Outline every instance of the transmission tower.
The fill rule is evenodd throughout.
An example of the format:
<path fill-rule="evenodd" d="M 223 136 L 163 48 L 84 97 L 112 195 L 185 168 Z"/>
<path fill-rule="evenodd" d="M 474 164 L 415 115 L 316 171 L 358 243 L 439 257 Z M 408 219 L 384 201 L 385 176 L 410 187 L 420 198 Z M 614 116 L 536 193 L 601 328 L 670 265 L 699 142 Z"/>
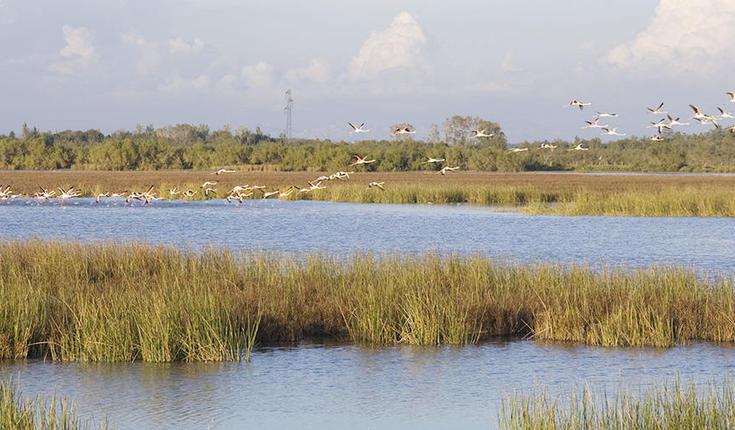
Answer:
<path fill-rule="evenodd" d="M 290 140 L 292 136 L 292 118 L 293 102 L 292 93 L 289 88 L 285 93 L 285 97 L 286 105 L 284 109 L 286 118 L 285 137 L 286 141 Z"/>

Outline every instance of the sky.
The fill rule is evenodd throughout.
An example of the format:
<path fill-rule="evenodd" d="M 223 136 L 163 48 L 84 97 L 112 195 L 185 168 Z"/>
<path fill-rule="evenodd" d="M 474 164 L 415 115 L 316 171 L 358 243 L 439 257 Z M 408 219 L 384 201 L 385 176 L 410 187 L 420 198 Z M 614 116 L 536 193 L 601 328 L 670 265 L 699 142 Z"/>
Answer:
<path fill-rule="evenodd" d="M 647 123 L 659 119 L 645 111 L 663 101 L 665 110 L 683 118 L 691 116 L 688 104 L 698 105 L 711 114 L 720 106 L 735 111 L 725 92 L 735 90 L 735 0 L 567 0 L 552 1 L 436 0 L 351 2 L 331 0 L 289 1 L 263 0 L 0 0 L 0 133 L 19 130 L 24 122 L 43 130 L 96 129 L 106 132 L 135 129 L 137 124 L 159 127 L 176 123 L 208 124 L 212 129 L 243 126 L 277 135 L 285 129 L 284 91 L 293 90 L 293 136 L 352 140 L 347 122 L 365 123 L 372 132 L 360 138 L 387 138 L 391 124 L 408 122 L 417 128 L 419 138 L 427 136 L 430 127 L 453 115 L 469 115 L 500 123 L 510 142 L 561 138 L 596 137 L 600 131 L 579 128 L 598 111 L 617 112 L 621 117 L 604 122 L 629 135 L 651 135 Z M 593 104 L 584 110 L 561 107 L 574 98 Z M 689 126 L 688 132 L 707 131 L 707 126 Z"/>

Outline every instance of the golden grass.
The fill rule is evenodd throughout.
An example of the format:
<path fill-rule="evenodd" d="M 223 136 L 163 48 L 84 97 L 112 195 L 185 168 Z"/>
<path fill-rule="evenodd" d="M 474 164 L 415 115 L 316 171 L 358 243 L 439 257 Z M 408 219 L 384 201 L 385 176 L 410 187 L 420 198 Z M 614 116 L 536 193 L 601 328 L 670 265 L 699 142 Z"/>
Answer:
<path fill-rule="evenodd" d="M 0 429 L 7 430 L 71 430 L 94 428 L 87 424 L 78 419 L 73 407 L 67 399 L 57 399 L 55 395 L 48 399 L 39 396 L 34 399 L 21 398 L 18 392 L 10 383 L 0 381 Z M 108 424 L 103 423 L 95 428 L 106 429 Z"/>
<path fill-rule="evenodd" d="M 529 214 L 649 216 L 735 216 L 735 177 L 725 176 L 599 175 L 559 174 L 536 174 L 464 172 L 443 176 L 426 172 L 396 173 L 355 173 L 349 181 L 333 181 L 326 183 L 327 189 L 306 193 L 292 193 L 289 200 L 303 199 L 366 203 L 432 203 L 436 204 L 461 203 L 517 208 Z M 224 198 L 234 185 L 262 185 L 270 189 L 283 189 L 292 184 L 302 186 L 317 177 L 318 173 L 298 172 L 242 172 L 217 176 L 207 172 L 177 171 L 145 172 L 99 172 L 77 171 L 23 172 L 0 172 L 0 183 L 12 184 L 15 191 L 30 194 L 37 191 L 37 184 L 50 188 L 75 186 L 85 196 L 94 196 L 102 192 L 143 191 L 153 184 L 158 198 L 182 198 L 180 194 L 171 196 L 169 189 L 176 187 L 179 191 L 190 189 L 196 192 L 190 199 Z M 218 180 L 217 192 L 205 197 L 201 184 L 208 180 Z M 366 187 L 372 181 L 385 181 L 385 190 Z M 256 191 L 251 198 L 259 198 L 263 195 Z"/>
<path fill-rule="evenodd" d="M 604 392 L 596 392 L 588 388 L 580 391 L 572 390 L 570 398 L 552 397 L 543 388 L 536 393 L 526 394 L 520 393 L 506 400 L 499 415 L 500 428 L 512 430 L 554 429 L 598 429 L 602 430 L 625 429 L 731 429 L 735 423 L 735 384 L 726 380 L 721 384 L 709 383 L 698 387 L 693 384 L 683 388 L 677 377 L 672 384 L 657 384 L 644 390 L 618 389 L 611 396 Z"/>
<path fill-rule="evenodd" d="M 587 266 L 544 263 L 523 265 L 481 257 L 399 256 L 354 255 L 346 258 L 315 254 L 299 256 L 255 252 L 237 255 L 225 250 L 196 254 L 162 246 L 64 243 L 35 241 L 0 243 L 0 358 L 47 357 L 58 360 L 120 361 L 230 360 L 245 359 L 256 341 L 263 345 L 315 336 L 375 344 L 405 343 L 427 345 L 472 343 L 498 336 L 529 336 L 539 340 L 570 342 L 609 346 L 667 346 L 690 341 L 735 341 L 735 289 L 732 279 L 698 279 L 694 272 L 676 266 L 633 271 L 620 269 L 594 270 Z"/>
<path fill-rule="evenodd" d="M 417 186 L 447 185 L 459 187 L 476 186 L 492 188 L 498 187 L 537 188 L 544 192 L 571 192 L 584 191 L 617 192 L 629 190 L 655 190 L 672 187 L 679 188 L 735 188 L 735 176 L 710 175 L 702 176 L 667 175 L 600 175 L 527 173 L 458 172 L 443 176 L 432 172 L 400 172 L 362 173 L 358 170 L 351 178 L 348 183 L 363 187 L 374 181 L 385 181 L 387 187 L 410 185 Z M 0 184 L 11 184 L 16 191 L 28 194 L 38 191 L 38 186 L 49 188 L 74 186 L 89 190 L 96 188 L 106 191 L 143 191 L 153 184 L 157 188 L 173 186 L 199 185 L 208 179 L 221 181 L 217 187 L 222 193 L 236 185 L 253 184 L 276 188 L 282 188 L 291 184 L 302 185 L 328 172 L 264 172 L 240 171 L 232 174 L 214 175 L 209 171 L 91 171 L 57 170 L 53 171 L 0 171 Z"/>

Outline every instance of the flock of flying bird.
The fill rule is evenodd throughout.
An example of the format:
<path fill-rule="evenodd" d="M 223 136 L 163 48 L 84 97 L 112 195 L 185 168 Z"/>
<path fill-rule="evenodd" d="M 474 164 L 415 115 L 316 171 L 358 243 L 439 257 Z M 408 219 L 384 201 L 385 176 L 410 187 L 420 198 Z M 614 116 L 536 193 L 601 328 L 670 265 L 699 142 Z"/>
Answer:
<path fill-rule="evenodd" d="M 241 203 L 246 199 L 257 197 L 267 199 L 272 197 L 281 199 L 287 198 L 293 194 L 307 193 L 317 190 L 326 189 L 325 182 L 349 180 L 354 171 L 339 171 L 333 174 L 320 176 L 312 181 L 308 181 L 308 186 L 301 187 L 296 185 L 291 185 L 281 190 L 277 189 L 269 190 L 266 186 L 258 185 L 237 185 L 230 190 L 223 199 L 228 203 L 236 201 Z M 18 198 L 25 198 L 30 197 L 42 202 L 55 197 L 61 201 L 81 196 L 80 192 L 73 187 L 66 189 L 58 188 L 58 190 L 48 189 L 39 186 L 40 191 L 30 196 L 14 193 L 9 185 L 4 187 L 0 186 L 0 201 Z M 155 186 L 151 185 L 145 192 L 131 192 L 125 191 L 117 193 L 113 192 L 98 193 L 95 197 L 97 204 L 104 198 L 124 198 L 126 205 L 136 200 L 145 205 L 159 199 L 154 191 Z M 168 190 L 170 199 L 180 196 L 186 199 L 192 199 L 199 193 L 205 197 L 218 194 L 215 186 L 220 182 L 216 180 L 207 180 L 201 184 L 199 191 L 191 188 L 182 191 L 175 187 Z M 361 157 L 355 154 L 355 161 L 348 166 L 353 167 L 375 163 L 375 159 L 368 160 L 367 157 Z M 384 190 L 385 181 L 375 181 L 368 184 L 368 189 L 374 188 Z M 459 167 L 452 167 L 445 165 L 437 173 L 443 175 L 459 169 Z M 226 169 L 220 169 L 212 175 L 219 175 L 236 172 L 236 170 Z M 445 162 L 444 158 L 429 158 L 424 164 Z"/>
<path fill-rule="evenodd" d="M 648 107 L 649 114 L 666 116 L 655 122 L 651 122 L 645 128 L 655 128 L 659 133 L 648 138 L 652 141 L 662 141 L 665 139 L 664 134 L 664 130 L 672 130 L 674 126 L 686 126 L 690 124 L 685 122 L 680 122 L 680 117 L 675 118 L 669 113 L 663 110 L 664 105 L 663 101 L 655 108 Z M 695 114 L 687 119 L 695 120 L 702 125 L 711 124 L 719 129 L 720 125 L 717 121 L 728 119 L 735 119 L 735 116 L 722 107 L 717 107 L 720 113 L 719 117 L 703 113 L 701 109 L 696 105 L 690 104 L 689 106 Z M 585 129 L 589 128 L 602 130 L 601 135 L 624 136 L 627 134 L 617 132 L 617 128 L 612 128 L 606 124 L 600 124 L 601 118 L 617 118 L 619 114 L 604 112 L 597 112 L 596 116 L 590 121 L 585 121 L 586 124 L 580 128 Z M 571 102 L 562 107 L 576 106 L 582 111 L 592 103 L 582 102 L 574 98 Z M 735 92 L 725 92 L 730 97 L 729 101 L 735 103 Z M 580 144 L 569 150 L 588 150 Z M 730 132 L 735 133 L 735 126 L 727 127 Z"/>
<path fill-rule="evenodd" d="M 263 185 L 237 185 L 228 192 L 224 199 L 228 203 L 236 200 L 241 203 L 246 199 L 258 196 L 264 199 L 275 197 L 280 199 L 287 198 L 294 193 L 306 193 L 327 188 L 322 183 L 338 180 L 348 180 L 353 171 L 340 171 L 333 174 L 320 176 L 303 187 L 291 185 L 282 190 L 277 189 L 269 190 Z M 39 186 L 40 191 L 30 196 L 14 193 L 10 185 L 0 186 L 0 200 L 30 197 L 43 201 L 56 197 L 62 201 L 81 196 L 80 192 L 73 187 L 67 189 L 49 190 Z M 656 108 L 646 108 L 650 113 L 656 115 L 666 115 L 666 117 L 651 123 L 646 127 L 658 129 L 658 134 L 650 137 L 651 141 L 663 141 L 663 130 L 671 130 L 675 126 L 685 126 L 690 124 L 681 122 L 679 117 L 675 118 L 669 113 L 663 110 L 664 104 L 662 101 Z M 127 204 L 136 199 L 146 205 L 157 199 L 153 184 L 144 192 L 109 192 L 96 194 L 95 199 L 98 204 L 102 198 L 124 198 Z M 703 113 L 699 107 L 689 104 L 690 108 L 694 111 L 694 115 L 688 119 L 696 120 L 701 124 L 711 124 L 720 129 L 718 120 L 735 119 L 735 115 L 720 107 L 716 108 L 721 112 L 719 117 Z M 601 118 L 618 118 L 618 113 L 598 112 L 596 116 L 582 127 L 602 130 L 602 135 L 625 136 L 625 133 L 618 133 L 616 128 L 600 124 Z M 212 194 L 217 195 L 216 185 L 218 181 L 207 180 L 200 186 L 203 197 L 208 197 Z M 196 196 L 199 191 L 192 189 L 182 191 L 174 187 L 168 191 L 171 198 L 179 196 L 190 199 Z M 416 133 L 416 129 L 410 125 L 393 127 L 391 136 Z M 348 165 L 354 167 L 373 163 L 377 160 L 355 155 L 355 161 Z M 365 128 L 365 123 L 358 125 L 348 122 L 351 134 L 366 133 L 371 130 Z M 487 133 L 485 129 L 472 130 L 472 137 L 477 139 L 494 137 L 494 133 Z M 562 107 L 577 106 L 581 111 L 592 104 L 575 99 Z M 368 188 L 384 190 L 385 181 L 375 181 L 368 184 Z M 437 173 L 443 175 L 458 170 L 460 166 L 452 167 L 445 165 Z M 443 163 L 446 159 L 430 157 L 421 164 Z M 237 172 L 234 170 L 222 168 L 211 174 L 218 175 Z M 580 143 L 569 151 L 584 151 L 589 149 Z M 554 149 L 558 146 L 542 142 L 540 149 Z M 528 147 L 521 148 L 517 147 L 508 150 L 512 152 L 529 151 Z M 727 92 L 731 102 L 735 103 L 735 92 Z M 735 134 L 735 126 L 729 126 L 729 130 Z"/>

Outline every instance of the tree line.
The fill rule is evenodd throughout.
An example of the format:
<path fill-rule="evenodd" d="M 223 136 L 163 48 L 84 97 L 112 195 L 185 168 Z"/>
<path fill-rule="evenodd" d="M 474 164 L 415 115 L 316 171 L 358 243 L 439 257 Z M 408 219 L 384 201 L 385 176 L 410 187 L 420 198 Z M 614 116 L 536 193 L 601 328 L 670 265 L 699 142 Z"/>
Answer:
<path fill-rule="evenodd" d="M 442 165 L 424 163 L 428 157 L 445 158 L 447 164 L 467 170 L 498 171 L 580 170 L 686 172 L 735 172 L 735 137 L 729 131 L 715 130 L 700 134 L 669 133 L 664 141 L 656 142 L 643 138 L 632 137 L 604 143 L 599 138 L 587 139 L 522 142 L 519 147 L 529 149 L 521 152 L 509 152 L 506 138 L 498 124 L 478 118 L 455 116 L 444 121 L 441 127 L 433 126 L 426 141 L 414 140 L 410 137 L 352 142 L 311 139 L 286 139 L 267 135 L 260 130 L 222 128 L 212 131 L 205 125 L 182 124 L 160 128 L 138 126 L 134 131 L 120 131 L 107 135 L 95 130 L 80 131 L 42 132 L 24 125 L 21 136 L 0 135 L 0 169 L 46 170 L 51 169 L 128 170 L 187 169 L 210 169 L 228 166 L 269 170 L 296 171 L 321 171 L 344 170 L 356 154 L 378 160 L 363 168 L 372 171 L 438 170 Z M 470 132 L 475 129 L 484 129 L 494 137 L 475 139 Z M 570 149 L 580 144 L 590 150 L 576 151 Z M 553 149 L 541 149 L 542 144 L 557 146 Z"/>

